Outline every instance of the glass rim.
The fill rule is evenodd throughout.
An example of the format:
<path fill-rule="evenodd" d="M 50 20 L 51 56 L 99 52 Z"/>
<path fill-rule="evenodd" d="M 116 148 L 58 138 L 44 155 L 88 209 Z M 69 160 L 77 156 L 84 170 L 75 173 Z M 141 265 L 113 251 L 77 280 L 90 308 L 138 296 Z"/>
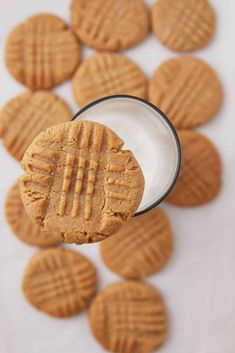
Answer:
<path fill-rule="evenodd" d="M 180 142 L 176 130 L 173 125 L 164 113 L 157 107 L 153 104 L 142 98 L 130 95 L 121 94 L 119 95 L 112 95 L 103 97 L 93 101 L 82 108 L 73 116 L 71 120 L 79 119 L 80 115 L 82 114 L 94 106 L 108 100 L 119 98 L 124 98 L 134 100 L 143 103 L 151 108 L 161 116 L 170 129 L 173 135 L 174 139 L 176 143 L 177 154 L 178 156 L 177 160 L 177 164 L 174 176 L 170 184 L 166 190 L 161 197 L 154 201 L 148 206 L 141 210 L 135 212 L 134 216 L 138 216 L 147 212 L 151 210 L 160 204 L 169 194 L 172 190 L 175 185 L 179 175 L 181 164 L 182 156 Z"/>

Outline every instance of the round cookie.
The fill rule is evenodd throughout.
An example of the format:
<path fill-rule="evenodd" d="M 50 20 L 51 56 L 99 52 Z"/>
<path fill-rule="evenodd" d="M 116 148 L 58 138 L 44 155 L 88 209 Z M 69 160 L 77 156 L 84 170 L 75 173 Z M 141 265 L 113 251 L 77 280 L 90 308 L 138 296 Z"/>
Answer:
<path fill-rule="evenodd" d="M 91 1 L 87 0 L 72 0 L 71 13 L 73 28 L 79 39 L 85 44 L 99 50 L 104 50 L 111 51 L 122 50 L 133 46 L 142 41 L 146 36 L 149 30 L 149 18 L 147 8 L 143 0 L 95 0 Z"/>
<path fill-rule="evenodd" d="M 28 301 L 36 308 L 52 316 L 64 318 L 75 315 L 85 308 L 95 292 L 96 286 L 96 272 L 94 267 L 88 259 L 77 252 L 71 250 L 59 248 L 50 248 L 52 249 L 43 250 L 34 255 L 26 267 L 23 278 L 23 291 Z"/>
<path fill-rule="evenodd" d="M 195 57 L 181 57 L 168 60 L 161 64 L 159 68 L 155 72 L 149 83 L 149 100 L 164 112 L 175 126 L 181 129 L 190 128 L 204 124 L 213 119 L 219 110 L 221 106 L 223 98 L 223 92 L 221 84 L 214 70 L 207 64 L 203 61 Z"/>
<path fill-rule="evenodd" d="M 182 152 L 182 162 L 181 169 L 177 183 L 167 198 L 167 201 L 176 205 L 185 207 L 198 206 L 207 203 L 216 197 L 221 189 L 222 181 L 222 167 L 219 155 L 215 147 L 209 139 L 195 131 L 179 131 L 178 134 L 181 144 Z"/>
<path fill-rule="evenodd" d="M 213 8 L 207 0 L 157 0 L 153 6 L 152 11 L 152 25 L 153 31 L 156 36 L 164 45 L 173 50 L 185 52 L 198 50 L 206 46 L 213 36 L 215 31 L 216 20 Z"/>
<path fill-rule="evenodd" d="M 139 282 L 125 281 L 119 283 L 110 285 L 96 296 L 89 309 L 89 319 L 92 331 L 97 340 L 108 350 L 112 352 L 123 353 L 148 353 L 153 351 L 158 347 L 165 342 L 167 334 L 167 321 L 165 305 L 159 292 L 151 285 Z"/>
<path fill-rule="evenodd" d="M 106 265 L 112 270 L 125 278 L 134 279 L 138 279 L 156 272 L 163 268 L 168 261 L 173 251 L 173 241 L 172 232 L 169 220 L 163 211 L 159 208 L 156 208 L 144 214 L 134 218 L 120 229 L 117 233 L 108 239 L 100 243 L 100 248 L 102 257 Z"/>
<path fill-rule="evenodd" d="M 41 225 L 42 229 L 49 234 L 53 234 L 59 241 L 72 242 L 79 244 L 103 240 L 114 233 L 123 225 L 125 221 L 129 220 L 138 207 L 143 194 L 144 180 L 142 172 L 131 151 L 122 150 L 123 142 L 112 130 L 100 124 L 82 120 L 55 125 L 38 135 L 31 144 L 25 154 L 21 164 L 26 173 L 20 179 L 20 184 L 22 199 L 27 212 L 32 220 Z"/>
<path fill-rule="evenodd" d="M 72 81 L 74 97 L 79 106 L 83 106 L 99 98 L 106 96 L 120 94 L 127 94 L 143 98 L 146 98 L 147 90 L 147 81 L 143 72 L 132 60 L 122 55 L 114 53 L 97 53 L 84 61 L 77 70 Z"/>
<path fill-rule="evenodd" d="M 57 85 L 71 77 L 80 61 L 80 48 L 74 34 L 68 28 L 67 24 L 61 19 L 54 15 L 43 13 L 30 17 L 13 29 L 8 38 L 5 50 L 5 59 L 6 65 L 10 73 L 16 80 L 33 90 L 40 89 L 47 89 Z"/>
<path fill-rule="evenodd" d="M 18 184 L 16 182 L 13 186 L 8 193 L 5 204 L 5 210 L 6 218 L 14 234 L 22 241 L 30 245 L 41 247 L 48 247 L 53 246 L 59 244 L 56 240 L 51 237 L 47 236 L 43 231 L 42 233 L 40 226 L 33 224 L 27 215 L 24 208 L 21 198 Z"/>
<path fill-rule="evenodd" d="M 13 157 L 18 160 L 21 160 L 25 151 L 33 139 L 43 130 L 51 126 L 71 119 L 72 113 L 67 104 L 60 98 L 51 92 L 43 91 L 38 91 L 36 92 L 27 92 L 19 95 L 7 102 L 0 112 L 0 136 L 3 140 L 4 146 Z"/>

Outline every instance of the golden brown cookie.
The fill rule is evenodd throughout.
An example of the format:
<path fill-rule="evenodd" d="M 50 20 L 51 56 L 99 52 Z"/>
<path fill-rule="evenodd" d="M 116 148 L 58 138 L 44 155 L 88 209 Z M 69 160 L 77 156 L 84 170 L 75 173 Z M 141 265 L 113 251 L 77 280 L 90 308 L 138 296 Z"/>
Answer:
<path fill-rule="evenodd" d="M 197 206 L 207 203 L 216 197 L 221 189 L 222 181 L 222 167 L 220 157 L 215 147 L 210 140 L 201 134 L 195 131 L 179 131 L 179 138 L 181 143 L 182 153 L 182 162 L 180 174 L 177 183 L 168 197 L 167 201 L 173 204 L 184 207 Z"/>
<path fill-rule="evenodd" d="M 142 172 L 131 151 L 122 150 L 123 142 L 112 130 L 100 124 L 87 121 L 76 121 L 60 124 L 50 128 L 38 135 L 31 144 L 25 154 L 22 163 L 25 173 L 20 179 L 21 195 L 27 212 L 33 221 L 41 225 L 42 229 L 49 234 L 53 234 L 59 241 L 81 243 L 95 242 L 106 238 L 114 233 L 122 226 L 125 221 L 129 220 L 138 207 L 142 197 L 144 186 L 144 180 Z"/>
<path fill-rule="evenodd" d="M 167 334 L 167 321 L 165 305 L 159 292 L 151 285 L 139 282 L 129 281 L 122 282 L 110 285 L 104 290 L 97 295 L 91 305 L 89 312 L 90 325 L 94 335 L 99 342 L 108 350 L 119 353 L 149 353 L 165 342 Z"/>
<path fill-rule="evenodd" d="M 170 223 L 165 213 L 160 208 L 156 208 L 144 214 L 134 218 L 120 229 L 116 234 L 100 243 L 100 248 L 102 257 L 106 265 L 112 270 L 125 278 L 136 279 L 155 273 L 164 267 L 172 253 L 173 249 L 173 238 Z"/>
<path fill-rule="evenodd" d="M 153 31 L 158 39 L 165 45 L 172 50 L 185 52 L 197 50 L 206 46 L 213 36 L 215 31 L 216 20 L 214 11 L 210 3 L 206 0 L 157 0 L 153 6 L 152 11 L 152 25 Z"/>
<path fill-rule="evenodd" d="M 83 62 L 76 72 L 73 79 L 73 90 L 74 96 L 79 106 L 83 106 L 99 98 L 106 96 L 118 94 L 127 94 L 143 98 L 146 98 L 147 90 L 147 81 L 143 72 L 132 60 L 122 55 L 114 53 L 99 53 L 90 57 Z"/>
<path fill-rule="evenodd" d="M 133 46 L 142 41 L 146 36 L 149 30 L 149 18 L 147 8 L 143 0 L 95 0 L 91 1 L 87 0 L 72 0 L 71 14 L 74 30 L 80 40 L 84 43 L 96 49 L 111 51 L 122 50 Z"/>
<path fill-rule="evenodd" d="M 96 272 L 94 267 L 88 259 L 77 252 L 71 250 L 59 248 L 50 248 L 52 249 L 43 250 L 34 255 L 26 267 L 23 278 L 23 291 L 28 301 L 36 308 L 50 315 L 57 317 L 68 317 L 78 314 L 88 303 L 94 294 L 96 286 Z"/>
<path fill-rule="evenodd" d="M 43 130 L 51 126 L 71 119 L 72 113 L 67 104 L 60 98 L 51 92 L 43 91 L 38 91 L 33 93 L 29 92 L 19 95 L 7 102 L 6 104 L 0 112 L 0 136 L 3 140 L 4 145 L 10 154 L 17 160 L 21 160 L 25 151 L 33 139 Z"/>
<path fill-rule="evenodd" d="M 80 48 L 75 36 L 68 28 L 67 24 L 61 19 L 55 15 L 43 13 L 30 17 L 13 29 L 8 38 L 5 50 L 5 57 L 6 65 L 9 71 L 16 80 L 33 90 L 40 89 L 47 89 L 53 87 L 70 78 L 79 63 L 80 57 Z"/>
<path fill-rule="evenodd" d="M 40 226 L 33 224 L 26 214 L 21 198 L 18 184 L 14 184 L 10 190 L 7 196 L 5 204 L 5 212 L 7 220 L 14 234 L 22 241 L 30 245 L 42 247 L 47 247 L 59 244 L 56 240 L 42 232 Z"/>
<path fill-rule="evenodd" d="M 207 64 L 203 61 L 195 57 L 181 57 L 168 60 L 161 64 L 154 74 L 149 83 L 149 100 L 164 112 L 175 126 L 180 129 L 191 128 L 208 122 L 215 117 L 221 106 L 223 97 L 223 92 L 221 84 L 214 70 Z"/>

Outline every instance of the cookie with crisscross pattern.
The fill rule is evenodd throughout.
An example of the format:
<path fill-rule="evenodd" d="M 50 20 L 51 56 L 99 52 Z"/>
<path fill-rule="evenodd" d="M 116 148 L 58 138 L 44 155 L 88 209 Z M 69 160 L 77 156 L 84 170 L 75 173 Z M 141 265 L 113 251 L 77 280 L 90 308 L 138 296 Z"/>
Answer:
<path fill-rule="evenodd" d="M 221 106 L 223 97 L 223 90 L 219 78 L 213 69 L 205 62 L 195 57 L 180 57 L 164 61 L 155 72 L 149 82 L 149 100 L 164 112 L 172 122 L 174 126 L 181 129 L 190 128 L 207 123 L 215 117 Z"/>
<path fill-rule="evenodd" d="M 173 238 L 170 223 L 164 211 L 159 208 L 156 208 L 142 215 L 135 217 L 125 225 L 113 236 L 100 243 L 100 248 L 102 257 L 106 265 L 112 270 L 125 278 L 136 279 L 155 273 L 164 267 L 168 261 L 173 251 Z"/>
<path fill-rule="evenodd" d="M 85 60 L 77 70 L 73 78 L 73 90 L 74 96 L 79 106 L 83 106 L 99 98 L 112 95 L 121 94 L 133 95 L 142 98 L 146 98 L 147 90 L 147 81 L 143 72 L 132 60 L 120 54 L 112 53 L 98 53 Z"/>
<path fill-rule="evenodd" d="M 79 313 L 88 303 L 95 291 L 96 285 L 96 274 L 95 269 L 89 260 L 77 252 L 66 249 L 54 248 L 53 249 L 43 250 L 34 255 L 26 267 L 23 278 L 23 291 L 28 301 L 36 308 L 50 315 L 58 317 L 68 317 Z"/>
<path fill-rule="evenodd" d="M 122 150 L 123 142 L 112 130 L 100 124 L 88 121 L 75 121 L 61 124 L 51 127 L 37 136 L 27 150 L 21 163 L 26 173 L 20 178 L 20 184 L 22 199 L 27 212 L 33 221 L 41 225 L 42 229 L 48 233 L 55 236 L 58 241 L 84 243 L 99 241 L 113 234 L 131 217 L 138 207 L 142 197 L 144 186 L 144 180 L 142 172 L 136 160 L 131 151 Z"/>
<path fill-rule="evenodd" d="M 222 182 L 222 167 L 220 157 L 217 150 L 210 140 L 201 134 L 195 131 L 179 131 L 178 134 L 180 139 L 182 151 L 182 163 L 179 177 L 175 186 L 167 198 L 167 201 L 173 204 L 185 207 L 198 206 L 207 203 L 215 198 L 218 194 L 221 188 Z"/>
<path fill-rule="evenodd" d="M 214 11 L 209 1 L 205 0 L 157 0 L 153 6 L 152 11 L 152 25 L 153 31 L 158 39 L 165 45 L 171 49 L 177 51 L 194 51 L 206 46 L 213 36 L 215 30 L 216 20 Z"/>
<path fill-rule="evenodd" d="M 91 0 L 72 0 L 71 13 L 74 31 L 82 42 L 96 49 L 109 51 L 114 50 L 122 50 L 133 46 L 142 41 L 148 33 L 149 27 L 149 20 L 147 8 L 143 0 Z"/>
<path fill-rule="evenodd" d="M 159 292 L 153 287 L 146 283 L 127 281 L 110 285 L 96 296 L 90 307 L 89 314 L 90 323 L 93 333 L 96 338 L 104 347 L 112 352 L 121 353 L 147 353 L 151 352 L 164 343 L 167 335 L 167 318 L 165 306 L 162 298 Z"/>
<path fill-rule="evenodd" d="M 57 16 L 50 14 L 43 13 L 30 17 L 12 30 L 7 40 L 5 51 L 5 57 L 6 65 L 10 73 L 16 80 L 33 90 L 40 89 L 47 89 L 53 87 L 70 78 L 79 63 L 80 57 L 80 48 L 75 36 L 68 28 L 67 24 Z"/>

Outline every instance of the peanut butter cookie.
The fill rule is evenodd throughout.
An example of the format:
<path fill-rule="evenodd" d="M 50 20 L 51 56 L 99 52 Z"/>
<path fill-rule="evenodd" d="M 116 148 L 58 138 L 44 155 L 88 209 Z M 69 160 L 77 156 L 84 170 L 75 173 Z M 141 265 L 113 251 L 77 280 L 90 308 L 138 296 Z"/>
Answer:
<path fill-rule="evenodd" d="M 175 126 L 181 129 L 190 128 L 204 124 L 213 119 L 219 110 L 221 106 L 223 98 L 223 92 L 221 84 L 214 70 L 207 64 L 203 61 L 195 57 L 181 57 L 168 60 L 161 64 L 154 74 L 149 83 L 149 100 L 164 112 Z"/>
<path fill-rule="evenodd" d="M 66 23 L 61 19 L 54 15 L 43 13 L 31 17 L 13 29 L 8 38 L 5 50 L 5 59 L 7 68 L 13 77 L 18 81 L 33 90 L 40 89 L 47 89 L 53 87 L 70 78 L 79 63 L 80 57 L 80 48 L 75 36 L 68 28 Z"/>
<path fill-rule="evenodd" d="M 127 281 L 110 285 L 104 290 L 97 295 L 91 305 L 89 312 L 90 325 L 94 335 L 99 342 L 109 351 L 119 353 L 148 353 L 153 351 L 165 342 L 167 334 L 167 321 L 165 305 L 159 292 L 153 287 L 146 283 Z"/>
<path fill-rule="evenodd" d="M 144 186 L 144 178 L 141 170 L 131 151 L 122 150 L 123 142 L 112 130 L 100 124 L 87 121 L 75 121 L 57 125 L 46 130 L 36 137 L 27 150 L 21 163 L 26 173 L 20 178 L 20 184 L 22 199 L 28 213 L 32 220 L 40 225 L 44 231 L 57 237 L 58 241 L 81 243 L 95 242 L 106 238 L 114 233 L 122 226 L 125 221 L 129 220 L 138 207 L 142 197 Z"/>
<path fill-rule="evenodd" d="M 216 22 L 214 11 L 208 0 L 157 0 L 152 9 L 152 25 L 153 31 L 158 39 L 165 45 L 172 50 L 185 52 L 197 50 L 207 45 L 214 35 Z"/>
<path fill-rule="evenodd" d="M 182 149 L 182 164 L 180 174 L 177 183 L 168 197 L 167 201 L 173 204 L 184 207 L 197 206 L 207 203 L 216 197 L 221 189 L 222 179 L 222 169 L 220 157 L 215 147 L 210 140 L 201 134 L 195 131 L 178 131 Z"/>
<path fill-rule="evenodd" d="M 91 0 L 72 0 L 71 14 L 74 30 L 77 35 L 82 42 L 96 49 L 111 51 L 122 50 L 133 46 L 142 41 L 149 31 L 149 20 L 147 8 L 143 0 Z"/>
<path fill-rule="evenodd" d="M 0 113 L 0 136 L 3 140 L 4 145 L 10 154 L 17 160 L 21 160 L 25 151 L 33 139 L 43 130 L 51 126 L 71 119 L 72 113 L 67 104 L 60 98 L 51 92 L 43 91 L 38 91 L 33 93 L 29 92 L 24 93 L 10 100 L 3 108 Z"/>
<path fill-rule="evenodd" d="M 56 240 L 42 232 L 40 226 L 32 223 L 25 211 L 21 198 L 18 184 L 14 184 L 10 190 L 8 194 L 6 199 L 5 208 L 6 218 L 14 234 L 22 241 L 30 245 L 41 247 L 48 247 L 59 244 Z"/>
<path fill-rule="evenodd" d="M 75 99 L 79 106 L 83 106 L 99 98 L 106 96 L 118 94 L 127 94 L 143 98 L 146 98 L 147 90 L 147 81 L 143 72 L 133 61 L 122 55 L 114 53 L 98 53 L 87 59 L 83 62 L 76 72 L 73 79 L 73 91 Z"/>
<path fill-rule="evenodd" d="M 173 249 L 173 238 L 170 223 L 165 213 L 160 208 L 156 208 L 140 216 L 134 218 L 120 229 L 117 233 L 108 239 L 100 243 L 100 248 L 102 257 L 106 265 L 112 270 L 125 278 L 136 279 L 155 273 L 164 267 L 172 253 Z"/>
<path fill-rule="evenodd" d="M 23 291 L 28 301 L 36 308 L 52 316 L 64 318 L 78 314 L 88 303 L 94 294 L 96 286 L 96 272 L 94 267 L 88 259 L 77 252 L 66 249 L 56 248 L 42 250 L 34 255 L 26 267 L 23 278 Z"/>

